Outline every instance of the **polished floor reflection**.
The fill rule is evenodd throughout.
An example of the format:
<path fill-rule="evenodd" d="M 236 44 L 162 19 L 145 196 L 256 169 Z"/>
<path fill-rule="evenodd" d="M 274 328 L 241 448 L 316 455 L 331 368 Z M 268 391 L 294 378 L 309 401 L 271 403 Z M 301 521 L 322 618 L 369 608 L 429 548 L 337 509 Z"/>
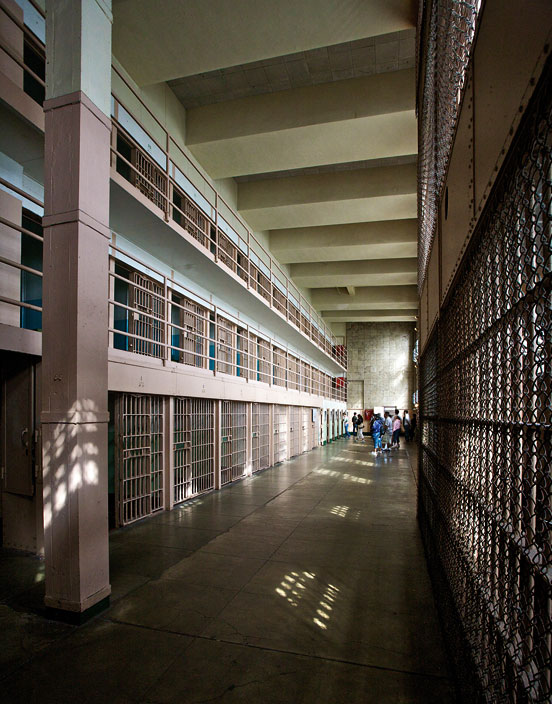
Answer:
<path fill-rule="evenodd" d="M 0 669 L 4 695 L 9 702 L 199 703 L 206 702 L 321 703 L 447 703 L 453 700 L 416 518 L 416 490 L 413 470 L 405 449 L 386 457 L 372 457 L 369 447 L 342 440 L 146 521 L 111 534 L 111 576 L 113 593 L 111 609 L 80 629 L 48 621 L 33 613 L 43 590 L 39 560 L 3 553 L 0 558 Z"/>

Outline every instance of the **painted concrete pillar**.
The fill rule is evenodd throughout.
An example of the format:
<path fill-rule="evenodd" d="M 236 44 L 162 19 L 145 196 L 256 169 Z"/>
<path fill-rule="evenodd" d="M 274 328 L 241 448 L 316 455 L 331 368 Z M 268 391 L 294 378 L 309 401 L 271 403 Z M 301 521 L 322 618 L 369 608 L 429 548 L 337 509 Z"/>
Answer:
<path fill-rule="evenodd" d="M 47 1 L 47 56 L 45 116 L 45 179 L 43 329 L 43 398 L 42 413 L 46 587 L 46 606 L 75 614 L 75 619 L 92 607 L 99 608 L 110 594 L 108 553 L 107 366 L 110 128 L 111 0 L 105 0 Z"/>

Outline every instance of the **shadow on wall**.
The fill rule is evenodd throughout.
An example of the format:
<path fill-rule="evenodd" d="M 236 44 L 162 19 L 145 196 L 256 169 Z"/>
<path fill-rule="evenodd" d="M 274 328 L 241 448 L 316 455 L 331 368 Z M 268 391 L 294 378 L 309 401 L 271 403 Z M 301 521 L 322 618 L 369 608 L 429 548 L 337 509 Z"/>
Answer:
<path fill-rule="evenodd" d="M 86 422 L 87 418 L 95 416 L 99 411 L 93 400 L 76 401 L 66 416 L 74 422 L 59 422 L 51 425 L 47 438 L 43 436 L 44 522 L 45 532 L 51 527 L 52 519 L 70 511 L 71 505 L 71 496 L 85 486 L 98 486 L 100 477 L 98 435 L 100 429 L 97 423 Z"/>

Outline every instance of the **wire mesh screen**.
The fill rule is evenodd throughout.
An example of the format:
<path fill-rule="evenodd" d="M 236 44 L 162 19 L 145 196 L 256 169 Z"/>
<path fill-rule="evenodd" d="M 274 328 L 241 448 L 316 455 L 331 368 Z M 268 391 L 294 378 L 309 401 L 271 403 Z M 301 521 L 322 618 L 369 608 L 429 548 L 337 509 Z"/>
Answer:
<path fill-rule="evenodd" d="M 252 403 L 252 468 L 253 472 L 266 468 L 270 465 L 270 427 L 269 404 Z"/>
<path fill-rule="evenodd" d="M 222 401 L 221 406 L 221 485 L 226 484 L 243 476 L 245 471 L 246 455 L 246 439 L 247 417 L 246 404 L 242 402 Z"/>
<path fill-rule="evenodd" d="M 552 378 L 551 273 L 552 65 L 549 61 L 482 216 L 453 291 L 421 359 L 420 372 L 422 433 L 420 463 L 419 516 L 429 561 L 465 702 L 550 702 L 552 650 L 552 447 L 551 428 Z"/>
<path fill-rule="evenodd" d="M 473 38 L 481 0 L 435 0 L 431 3 L 426 3 L 426 12 L 420 14 L 427 26 L 427 40 L 423 62 L 425 71 L 423 92 L 419 108 L 418 206 L 418 253 L 419 289 L 423 286 L 436 227 L 438 203 L 452 146 Z"/>
<path fill-rule="evenodd" d="M 126 525 L 147 516 L 163 507 L 163 405 L 161 397 L 145 395 L 120 394 L 116 433 L 117 437 L 119 495 L 119 525 Z"/>
<path fill-rule="evenodd" d="M 214 488 L 214 402 L 206 399 L 182 398 L 176 397 L 174 401 L 173 457 L 174 461 L 174 502 L 178 503 L 204 492 Z"/>

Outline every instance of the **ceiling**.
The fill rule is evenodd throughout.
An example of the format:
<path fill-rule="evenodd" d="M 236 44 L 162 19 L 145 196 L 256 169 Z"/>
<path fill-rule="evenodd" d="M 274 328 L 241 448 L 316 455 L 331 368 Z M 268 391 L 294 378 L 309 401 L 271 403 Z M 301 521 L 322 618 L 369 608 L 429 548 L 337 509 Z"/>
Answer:
<path fill-rule="evenodd" d="M 186 144 L 212 179 L 235 179 L 238 211 L 254 231 L 267 231 L 272 255 L 286 266 L 297 286 L 308 291 L 313 304 L 339 334 L 339 325 L 346 322 L 415 320 L 416 312 L 416 180 L 417 134 L 415 110 L 415 23 L 417 2 L 410 0 L 187 0 L 114 0 L 113 51 L 142 87 L 166 81 L 186 109 Z"/>

